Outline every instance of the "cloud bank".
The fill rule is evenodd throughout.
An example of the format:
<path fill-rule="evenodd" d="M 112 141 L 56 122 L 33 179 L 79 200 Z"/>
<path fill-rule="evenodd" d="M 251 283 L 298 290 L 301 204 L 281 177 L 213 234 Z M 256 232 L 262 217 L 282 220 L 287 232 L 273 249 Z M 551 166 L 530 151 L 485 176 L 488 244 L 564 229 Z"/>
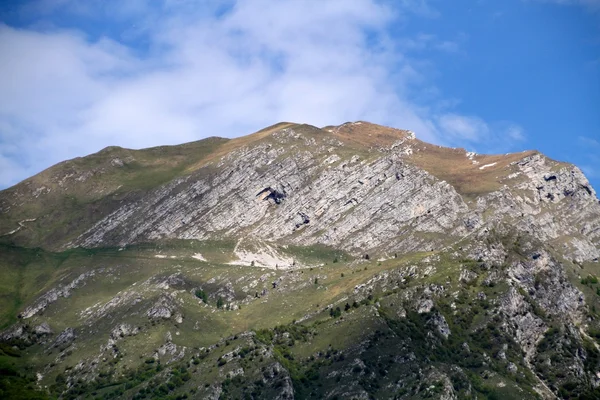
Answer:
<path fill-rule="evenodd" d="M 414 14 L 427 18 L 438 18 L 435 10 L 422 1 L 383 3 L 372 0 L 341 1 L 259 0 L 235 1 L 228 3 L 166 0 L 162 3 L 94 1 L 46 0 L 26 4 L 21 12 L 38 12 L 41 23 L 23 29 L 0 24 L 0 126 L 0 188 L 9 186 L 59 161 L 95 152 L 109 145 L 137 148 L 191 141 L 210 136 L 232 137 L 250 133 L 279 121 L 303 122 L 321 126 L 359 119 L 414 130 L 422 140 L 449 145 L 475 146 L 487 141 L 523 140 L 523 130 L 517 124 L 487 122 L 476 116 L 463 116 L 448 108 L 449 101 L 440 96 L 426 106 L 414 100 L 419 90 L 436 91 L 428 77 L 418 71 L 423 60 L 412 55 L 409 44 L 456 53 L 458 44 L 428 36 L 391 36 L 391 27 Z M 114 28 L 119 34 L 91 34 L 78 27 L 65 28 L 58 19 L 48 15 L 91 20 Z"/>

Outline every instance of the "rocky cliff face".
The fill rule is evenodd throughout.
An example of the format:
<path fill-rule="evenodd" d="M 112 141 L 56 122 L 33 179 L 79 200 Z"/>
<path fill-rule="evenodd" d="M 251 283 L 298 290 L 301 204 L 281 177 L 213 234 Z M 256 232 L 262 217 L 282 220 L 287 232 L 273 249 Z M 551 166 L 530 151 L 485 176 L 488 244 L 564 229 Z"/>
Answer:
<path fill-rule="evenodd" d="M 400 154 L 354 156 L 344 160 L 336 151 L 344 146 L 338 140 L 327 146 L 319 143 L 313 138 L 295 133 L 293 128 L 274 133 L 274 144 L 266 143 L 235 151 L 214 166 L 208 166 L 188 177 L 180 179 L 156 190 L 136 203 L 124 205 L 100 221 L 71 244 L 84 246 L 119 245 L 170 238 L 205 240 L 210 238 L 251 236 L 265 240 L 302 245 L 319 243 L 357 252 L 378 248 L 386 250 L 414 250 L 433 245 L 429 241 L 416 237 L 421 233 L 434 233 L 460 237 L 468 232 L 461 220 L 469 209 L 452 186 L 409 164 L 403 163 Z M 315 146 L 313 151 L 303 150 L 304 146 Z M 214 172 L 205 174 L 210 167 Z"/>
<path fill-rule="evenodd" d="M 359 122 L 320 129 L 313 126 L 282 123 L 238 140 L 211 139 L 178 147 L 131 151 L 112 147 L 90 157 L 62 163 L 0 194 L 0 240 L 6 260 L 0 266 L 21 285 L 6 292 L 7 305 L 3 341 L 20 347 L 38 373 L 39 387 L 71 399 L 116 384 L 115 397 L 139 398 L 175 394 L 207 397 L 348 398 L 392 397 L 403 398 L 546 398 L 600 395 L 599 302 L 600 204 L 593 188 L 577 167 L 551 160 L 536 152 L 488 156 L 421 143 L 412 132 Z"/>
<path fill-rule="evenodd" d="M 370 250 L 383 252 L 423 250 L 454 242 L 484 227 L 489 229 L 499 224 L 512 225 L 520 231 L 532 233 L 541 240 L 558 242 L 575 260 L 584 261 L 598 258 L 597 244 L 600 240 L 600 205 L 593 189 L 580 170 L 573 166 L 555 162 L 540 154 L 520 154 L 492 157 L 487 165 L 485 157 L 464 153 L 462 159 L 456 159 L 455 151 L 448 149 L 447 154 L 414 138 L 414 134 L 356 122 L 327 130 L 297 125 L 273 130 L 266 136 L 260 136 L 218 158 L 207 161 L 165 183 L 151 188 L 142 196 L 129 194 L 99 211 L 98 218 L 73 240 L 63 237 L 57 241 L 62 248 L 81 246 L 85 247 L 118 246 L 164 239 L 194 239 L 255 237 L 263 240 L 302 245 L 319 243 L 342 248 L 356 254 Z M 17 200 L 28 195 L 42 200 L 51 190 L 25 182 L 2 195 L 5 213 L 16 213 L 25 205 Z M 77 176 L 70 172 L 59 180 L 67 196 L 89 180 L 93 172 L 83 171 Z M 6 225 L 5 237 L 21 233 L 48 215 L 33 212 L 11 231 Z M 387 134 L 384 141 L 377 137 L 367 146 L 351 141 L 355 136 L 372 135 L 371 130 L 380 130 Z M 444 168 L 444 162 L 455 168 L 465 166 L 473 167 L 461 176 L 446 176 L 438 171 Z M 110 169 L 125 168 L 119 157 L 110 160 Z"/>

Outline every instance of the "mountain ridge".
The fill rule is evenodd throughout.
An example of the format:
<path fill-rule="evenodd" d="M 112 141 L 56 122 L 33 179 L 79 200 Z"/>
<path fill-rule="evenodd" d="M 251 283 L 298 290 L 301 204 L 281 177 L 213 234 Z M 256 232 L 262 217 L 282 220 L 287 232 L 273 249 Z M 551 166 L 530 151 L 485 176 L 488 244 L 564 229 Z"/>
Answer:
<path fill-rule="evenodd" d="M 552 160 L 536 151 L 499 155 L 481 155 L 424 143 L 411 132 L 359 121 L 320 128 L 304 124 L 280 123 L 244 137 L 229 139 L 215 137 L 179 145 L 137 150 L 110 147 L 92 155 L 64 162 L 0 193 L 0 328 L 0 366 L 13 374 L 9 381 L 0 381 L 0 396 L 22 379 L 37 395 L 69 399 L 97 398 L 398 398 L 402 399 L 593 398 L 600 395 L 600 204 L 590 183 L 576 166 Z"/>
<path fill-rule="evenodd" d="M 504 171 L 517 161 L 540 153 L 532 151 L 502 155 L 479 155 L 458 149 L 446 148 L 421 142 L 410 132 L 363 122 L 346 123 L 335 127 L 326 127 L 321 129 L 308 125 L 285 122 L 273 125 L 250 135 L 234 139 L 227 139 L 214 137 L 175 146 L 162 146 L 141 150 L 134 150 L 119 148 L 108 148 L 84 158 L 79 158 L 58 164 L 23 182 L 0 193 L 0 213 L 10 207 L 8 197 L 24 189 L 28 196 L 39 197 L 53 190 L 67 192 L 63 197 L 70 195 L 66 182 L 70 179 L 73 186 L 83 186 L 77 193 L 77 187 L 72 195 L 76 202 L 78 194 L 85 202 L 117 193 L 128 182 L 118 176 L 110 182 L 110 177 L 91 189 L 86 186 L 91 174 L 110 175 L 110 169 L 129 169 L 130 180 L 142 190 L 162 184 L 181 176 L 187 176 L 215 162 L 220 158 L 243 147 L 272 140 L 274 133 L 293 126 L 300 131 L 306 130 L 312 136 L 340 140 L 339 147 L 348 147 L 347 151 L 362 151 L 368 156 L 378 152 L 395 152 L 396 147 L 404 145 L 402 149 L 402 162 L 413 164 L 443 181 L 447 181 L 462 195 L 475 195 L 500 189 L 502 184 L 497 175 L 511 176 Z M 12 221 L 12 228 L 0 222 L 0 229 L 4 234 L 18 228 L 17 223 L 39 218 L 35 211 L 22 213 L 20 221 Z M 548 159 L 555 168 L 568 166 Z M 96 166 L 100 157 L 104 165 Z M 54 187 L 45 186 L 54 180 Z M 587 181 L 581 185 L 591 188 Z M 27 194 L 26 186 L 32 187 Z M 139 155 L 137 160 L 133 155 Z M 109 173 L 104 172 L 108 167 Z"/>

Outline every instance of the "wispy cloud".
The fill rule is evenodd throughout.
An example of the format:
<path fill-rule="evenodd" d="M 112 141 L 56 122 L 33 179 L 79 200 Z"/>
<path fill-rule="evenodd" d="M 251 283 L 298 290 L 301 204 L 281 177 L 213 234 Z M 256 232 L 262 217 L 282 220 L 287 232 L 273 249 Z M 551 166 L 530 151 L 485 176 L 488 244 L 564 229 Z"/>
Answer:
<path fill-rule="evenodd" d="M 551 3 L 560 5 L 579 6 L 583 6 L 591 10 L 600 10 L 600 0 L 533 0 L 534 1 L 546 3 Z M 526 0 L 531 2 L 532 0 Z"/>
<path fill-rule="evenodd" d="M 508 125 L 505 130 L 505 134 L 508 139 L 516 141 L 523 141 L 527 138 L 522 127 L 514 124 L 508 124 Z"/>
<path fill-rule="evenodd" d="M 578 139 L 579 143 L 583 144 L 582 145 L 594 147 L 600 147 L 600 141 L 596 139 L 591 138 L 584 136 L 579 136 Z"/>
<path fill-rule="evenodd" d="M 461 50 L 461 45 L 466 39 L 466 35 L 461 35 L 455 40 L 444 40 L 437 37 L 436 35 L 423 33 L 419 33 L 413 36 L 408 36 L 397 41 L 397 47 L 406 51 L 416 51 L 435 50 L 450 53 L 459 53 Z"/>
<path fill-rule="evenodd" d="M 429 18 L 436 18 L 440 17 L 439 11 L 430 5 L 427 0 L 399 0 L 398 3 L 402 5 L 402 7 L 416 14 Z"/>
<path fill-rule="evenodd" d="M 596 178 L 600 177 L 600 175 L 597 170 L 593 167 L 589 165 L 580 165 L 580 169 L 583 171 L 587 178 Z"/>
<path fill-rule="evenodd" d="M 497 121 L 487 122 L 480 118 L 475 116 L 469 116 L 450 113 L 446 113 L 437 117 L 437 123 L 444 142 L 450 145 L 458 144 L 479 152 L 503 152 L 511 150 L 515 144 L 523 142 L 527 139 L 524 128 L 517 124 L 505 121 Z"/>
<path fill-rule="evenodd" d="M 580 149 L 577 153 L 577 161 L 580 168 L 588 178 L 593 180 L 600 177 L 600 157 L 599 153 L 600 147 L 600 140 L 586 136 L 578 136 L 576 142 Z"/>
<path fill-rule="evenodd" d="M 446 40 L 441 42 L 435 46 L 439 50 L 451 53 L 455 53 L 459 52 L 460 48 L 460 44 L 454 41 L 450 41 Z"/>
<path fill-rule="evenodd" d="M 438 122 L 443 132 L 455 139 L 465 140 L 473 142 L 479 142 L 485 139 L 489 134 L 490 130 L 486 122 L 477 117 L 471 116 L 466 116 L 449 113 L 438 118 Z"/>

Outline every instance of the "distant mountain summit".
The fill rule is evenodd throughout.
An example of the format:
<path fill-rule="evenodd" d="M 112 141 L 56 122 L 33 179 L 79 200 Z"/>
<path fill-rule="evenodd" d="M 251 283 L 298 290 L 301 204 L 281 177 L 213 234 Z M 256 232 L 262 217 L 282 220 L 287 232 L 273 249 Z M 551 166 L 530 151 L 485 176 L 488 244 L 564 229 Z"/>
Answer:
<path fill-rule="evenodd" d="M 596 308 L 600 306 L 600 204 L 592 186 L 577 166 L 552 160 L 535 151 L 489 156 L 425 143 L 410 132 L 361 121 L 323 127 L 283 122 L 237 139 L 211 138 L 186 144 L 138 150 L 110 147 L 89 156 L 62 162 L 0 193 L 0 270 L 7 281 L 0 293 L 0 322 L 4 328 L 1 360 L 11 361 L 13 346 L 31 375 L 31 387 L 54 396 L 85 399 L 87 395 L 124 398 L 192 397 L 215 398 L 574 398 L 600 397 L 600 325 Z M 28 377 L 15 373 L 14 381 Z"/>

